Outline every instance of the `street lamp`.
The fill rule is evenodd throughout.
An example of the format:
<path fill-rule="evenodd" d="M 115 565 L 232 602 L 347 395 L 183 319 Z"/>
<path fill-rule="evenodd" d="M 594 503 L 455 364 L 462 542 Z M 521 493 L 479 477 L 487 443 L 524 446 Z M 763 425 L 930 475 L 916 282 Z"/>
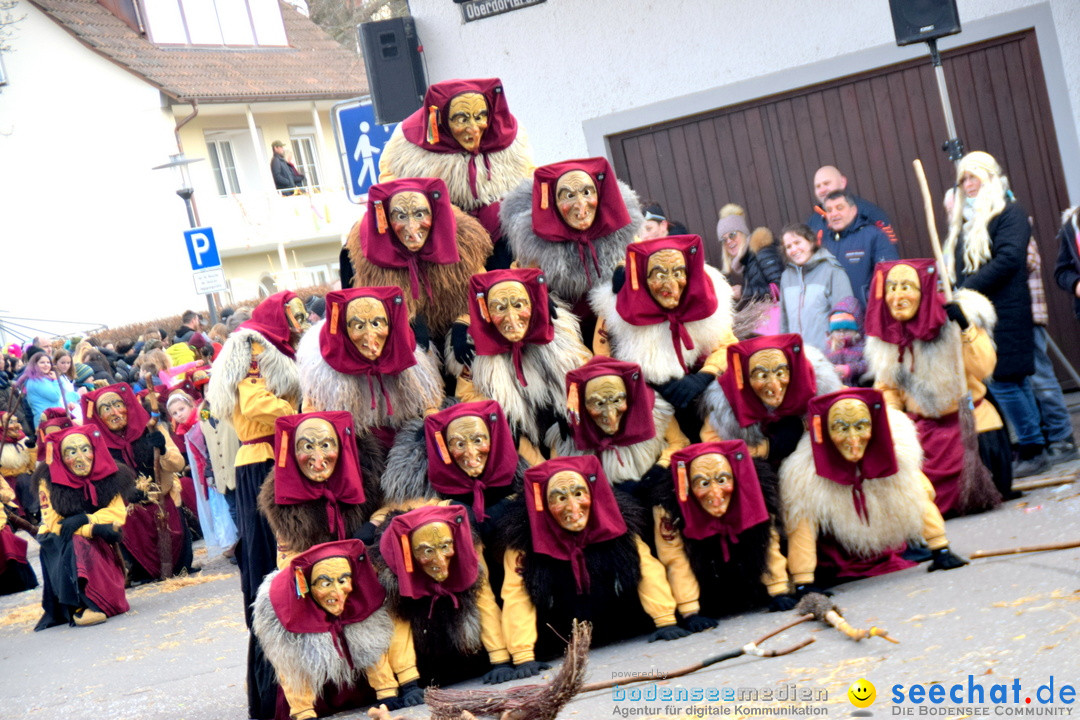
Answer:
<path fill-rule="evenodd" d="M 194 163 L 201 162 L 204 158 L 188 158 L 182 153 L 170 155 L 170 162 L 151 168 L 155 170 L 170 168 L 174 171 L 174 176 L 179 186 L 175 193 L 184 201 L 190 228 L 198 227 L 193 205 L 192 198 L 194 191 L 190 177 L 189 166 Z M 209 311 L 211 327 L 218 322 L 218 317 L 212 294 L 207 293 L 206 297 Z"/>

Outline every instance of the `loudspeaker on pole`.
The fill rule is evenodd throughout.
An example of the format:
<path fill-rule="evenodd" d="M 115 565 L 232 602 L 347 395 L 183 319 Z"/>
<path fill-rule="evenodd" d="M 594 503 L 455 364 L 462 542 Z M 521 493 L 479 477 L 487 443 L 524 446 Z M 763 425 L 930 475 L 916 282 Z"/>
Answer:
<path fill-rule="evenodd" d="M 406 16 L 387 20 L 361 23 L 358 27 L 361 47 L 363 52 L 369 88 L 376 122 L 383 125 L 399 122 L 421 107 L 427 87 L 419 43 L 413 17 Z"/>
<path fill-rule="evenodd" d="M 890 6 L 897 44 L 901 46 L 922 42 L 958 33 L 962 30 L 955 0 L 890 0 Z"/>

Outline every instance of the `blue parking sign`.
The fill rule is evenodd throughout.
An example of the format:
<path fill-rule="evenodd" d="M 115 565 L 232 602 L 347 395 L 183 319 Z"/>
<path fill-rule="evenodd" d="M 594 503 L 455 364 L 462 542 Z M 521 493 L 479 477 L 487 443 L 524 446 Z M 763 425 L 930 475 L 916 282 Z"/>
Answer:
<path fill-rule="evenodd" d="M 184 231 L 184 238 L 192 270 L 196 271 L 219 266 L 221 263 L 212 227 L 199 227 Z"/>
<path fill-rule="evenodd" d="M 350 201 L 358 204 L 366 202 L 367 191 L 377 182 L 379 156 L 397 125 L 378 125 L 375 121 L 373 107 L 369 99 L 354 99 L 335 105 L 333 109 L 334 131 L 346 189 Z"/>

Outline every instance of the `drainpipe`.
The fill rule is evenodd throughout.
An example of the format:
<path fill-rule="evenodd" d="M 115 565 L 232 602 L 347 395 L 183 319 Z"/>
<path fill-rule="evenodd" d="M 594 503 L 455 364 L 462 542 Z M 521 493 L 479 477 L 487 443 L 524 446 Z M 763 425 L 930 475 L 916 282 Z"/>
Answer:
<path fill-rule="evenodd" d="M 199 112 L 199 104 L 197 99 L 192 99 L 191 104 L 193 109 L 191 113 L 178 121 L 174 128 L 174 132 L 177 148 L 181 154 L 184 152 L 180 132 L 183 127 L 197 116 Z M 193 195 L 191 199 L 192 210 L 195 220 L 196 227 L 201 225 L 197 205 Z"/>

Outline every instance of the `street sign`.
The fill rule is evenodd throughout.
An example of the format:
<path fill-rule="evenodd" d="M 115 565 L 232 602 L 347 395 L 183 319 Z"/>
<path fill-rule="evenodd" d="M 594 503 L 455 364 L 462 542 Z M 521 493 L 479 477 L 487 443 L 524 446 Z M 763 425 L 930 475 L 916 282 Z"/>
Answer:
<path fill-rule="evenodd" d="M 193 271 L 193 277 L 197 294 L 207 295 L 228 290 L 228 288 L 223 270 L 220 266 L 199 270 Z"/>
<path fill-rule="evenodd" d="M 368 98 L 359 98 L 336 104 L 332 110 L 334 131 L 346 189 L 349 200 L 357 205 L 366 202 L 368 189 L 377 182 L 379 155 L 397 125 L 378 125 L 375 121 L 373 106 Z"/>
<path fill-rule="evenodd" d="M 213 267 L 219 267 L 221 263 L 212 228 L 208 227 L 199 227 L 184 231 L 184 238 L 192 270 L 197 271 Z"/>

